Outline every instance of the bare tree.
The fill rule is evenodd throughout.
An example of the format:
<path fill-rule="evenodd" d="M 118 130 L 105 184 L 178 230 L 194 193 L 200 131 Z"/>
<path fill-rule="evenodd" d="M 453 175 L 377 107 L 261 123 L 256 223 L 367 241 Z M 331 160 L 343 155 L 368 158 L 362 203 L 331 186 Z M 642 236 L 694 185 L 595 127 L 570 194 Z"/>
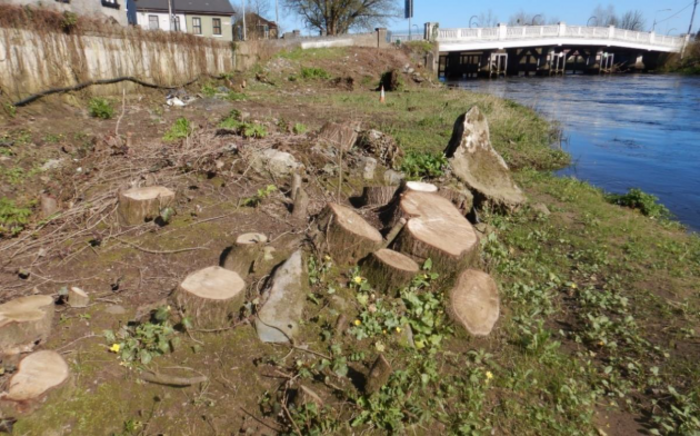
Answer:
<path fill-rule="evenodd" d="M 271 4 L 270 0 L 246 0 L 246 15 L 251 13 L 256 14 L 261 17 L 265 18 L 269 15 L 271 8 Z M 235 2 L 237 3 L 232 3 L 232 7 L 236 15 L 236 16 L 240 17 L 242 14 L 242 5 L 240 1 Z"/>
<path fill-rule="evenodd" d="M 643 14 L 640 10 L 634 10 L 627 12 L 619 18 L 618 27 L 622 29 L 632 30 L 637 31 L 641 31 L 645 28 L 646 24 Z"/>
<path fill-rule="evenodd" d="M 513 26 L 518 26 L 543 25 L 546 23 L 546 19 L 545 14 L 539 13 L 538 14 L 528 13 L 521 9 L 518 13 L 512 15 L 509 19 L 508 25 Z"/>
<path fill-rule="evenodd" d="M 490 8 L 486 13 L 482 12 L 478 17 L 479 27 L 496 27 L 499 21 L 497 16 L 493 12 Z"/>
<path fill-rule="evenodd" d="M 617 26 L 619 21 L 616 15 L 614 6 L 610 3 L 606 8 L 599 4 L 592 12 L 592 17 L 595 17 L 596 26 L 604 27 L 613 26 Z"/>
<path fill-rule="evenodd" d="M 385 25 L 388 20 L 399 16 L 396 0 L 281 0 L 287 10 L 300 16 L 310 28 L 317 29 L 330 35 L 344 34 L 353 29 L 371 29 L 381 25 Z"/>

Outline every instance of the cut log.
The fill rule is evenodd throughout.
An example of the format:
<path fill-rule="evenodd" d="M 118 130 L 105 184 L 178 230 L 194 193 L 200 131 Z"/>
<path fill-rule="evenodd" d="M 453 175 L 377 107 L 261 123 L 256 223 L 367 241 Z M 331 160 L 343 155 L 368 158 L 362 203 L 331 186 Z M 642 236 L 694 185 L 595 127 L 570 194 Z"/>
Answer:
<path fill-rule="evenodd" d="M 85 308 L 89 306 L 90 298 L 86 292 L 81 289 L 77 287 L 71 287 L 68 292 L 68 303 L 71 307 L 76 308 Z"/>
<path fill-rule="evenodd" d="M 392 290 L 397 290 L 410 283 L 414 276 L 419 272 L 420 268 L 418 264 L 410 258 L 405 255 L 395 251 L 387 249 L 380 249 L 369 256 L 362 264 L 362 271 L 372 286 L 379 291 L 384 292 Z"/>
<path fill-rule="evenodd" d="M 165 187 L 157 186 L 150 187 L 134 188 L 123 192 L 119 194 L 119 201 L 118 212 L 121 224 L 125 226 L 133 226 L 142 224 L 146 221 L 154 220 L 160 216 L 161 210 L 172 205 L 174 202 L 175 196 L 174 192 Z"/>
<path fill-rule="evenodd" d="M 264 255 L 264 248 L 269 239 L 264 234 L 258 233 L 247 233 L 238 236 L 235 243 L 228 249 L 224 260 L 221 266 L 226 269 L 237 273 L 241 278 L 245 279 L 253 272 L 255 263 L 260 260 Z"/>
<path fill-rule="evenodd" d="M 375 208 L 384 206 L 391 202 L 395 195 L 398 188 L 395 186 L 379 186 L 375 187 L 364 187 L 361 202 L 362 206 Z"/>
<path fill-rule="evenodd" d="M 53 298 L 49 296 L 38 295 L 17 298 L 0 306 L 0 354 L 17 354 L 22 351 L 31 350 L 36 343 L 45 342 L 50 333 L 55 308 Z"/>
<path fill-rule="evenodd" d="M 453 319 L 460 324 L 473 336 L 485 336 L 489 335 L 498 319 L 500 312 L 500 307 L 498 289 L 494 280 L 486 273 L 475 270 L 466 270 L 459 277 L 455 285 L 450 292 L 450 303 L 448 312 Z"/>
<path fill-rule="evenodd" d="M 43 350 L 29 355 L 20 361 L 17 373 L 10 379 L 8 391 L 3 399 L 19 402 L 24 402 L 38 399 L 51 389 L 59 386 L 65 382 L 69 376 L 69 367 L 61 355 L 53 351 L 47 350 Z"/>
<path fill-rule="evenodd" d="M 441 274 L 455 275 L 476 261 L 478 257 L 479 242 L 477 234 L 469 222 L 451 202 L 435 194 L 413 191 L 409 191 L 401 196 L 395 215 L 407 217 L 408 221 L 393 245 L 393 249 L 413 257 L 421 263 L 428 259 L 432 259 L 434 269 Z"/>
<path fill-rule="evenodd" d="M 319 251 L 329 254 L 337 262 L 341 264 L 348 263 L 353 263 L 379 248 L 383 240 L 380 232 L 369 224 L 359 215 L 349 208 L 337 204 L 329 203 L 319 217 L 318 231 L 312 237 L 314 244 Z"/>
<path fill-rule="evenodd" d="M 421 192 L 434 193 L 438 192 L 438 187 L 432 184 L 424 182 L 414 181 L 403 182 L 401 191 L 404 192 L 412 191 Z"/>
<path fill-rule="evenodd" d="M 175 303 L 185 316 L 190 318 L 193 325 L 200 329 L 216 329 L 225 328 L 231 325 L 231 321 L 237 317 L 240 309 L 245 301 L 245 283 L 238 273 L 219 267 L 209 267 L 190 274 L 181 284 L 174 294 Z"/>
<path fill-rule="evenodd" d="M 371 395 L 379 391 L 388 381 L 393 371 L 391 366 L 384 356 L 380 354 L 374 363 L 367 378 L 364 391 L 369 395 Z"/>

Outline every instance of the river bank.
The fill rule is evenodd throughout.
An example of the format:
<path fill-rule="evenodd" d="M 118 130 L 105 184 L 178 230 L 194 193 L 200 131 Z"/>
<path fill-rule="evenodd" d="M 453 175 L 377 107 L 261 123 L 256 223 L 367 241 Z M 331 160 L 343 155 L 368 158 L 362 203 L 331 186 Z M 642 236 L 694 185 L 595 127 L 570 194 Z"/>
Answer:
<path fill-rule="evenodd" d="M 414 63 L 406 52 L 344 49 L 288 53 L 242 77 L 189 89 L 205 98 L 184 108 L 164 108 L 162 94 L 146 93 L 128 98 L 122 117 L 120 96 L 112 100 L 116 115 L 106 121 L 88 117 L 83 98 L 68 105 L 56 99 L 16 113 L 3 133 L 14 142 L 2 162 L 3 196 L 31 212 L 17 238 L 1 240 L 2 253 L 16 253 L 19 246 L 28 250 L 4 261 L 1 278 L 3 297 L 29 292 L 37 285 L 42 293 L 55 294 L 65 283 L 77 283 L 101 299 L 86 309 L 61 308 L 60 322 L 46 347 L 60 350 L 72 364 L 72 382 L 50 396 L 32 415 L 20 416 L 14 431 L 23 434 L 221 434 L 230 430 L 256 434 L 336 434 L 345 432 L 437 434 L 590 434 L 627 435 L 656 429 L 663 434 L 689 434 L 698 429 L 700 372 L 696 364 L 700 348 L 697 337 L 700 309 L 700 241 L 671 222 L 650 219 L 637 211 L 610 204 L 602 191 L 576 179 L 556 177 L 552 172 L 569 164 L 571 158 L 552 144 L 559 134 L 533 110 L 493 96 L 446 88 L 425 80 L 418 86 L 405 73 L 403 91 L 388 93 L 384 104 L 373 88 L 384 71 Z M 151 370 L 168 371 L 185 367 L 207 375 L 210 381 L 203 386 L 180 389 L 139 383 L 140 365 L 130 365 L 111 351 L 103 330 L 114 330 L 154 307 L 193 269 L 210 265 L 239 232 L 261 231 L 274 240 L 305 231 L 289 221 L 284 194 L 287 182 L 255 174 L 241 156 L 229 151 L 258 147 L 279 148 L 306 160 L 313 141 L 305 132 L 317 131 L 326 121 L 360 121 L 364 129 L 377 129 L 391 136 L 418 164 L 397 164 L 420 175 L 434 168 L 427 163 L 446 148 L 456 118 L 476 104 L 490 122 L 492 141 L 528 197 L 528 204 L 510 215 L 487 210 L 479 212 L 482 251 L 480 266 L 498 281 L 503 313 L 491 337 L 479 339 L 460 334 L 447 320 L 439 297 L 446 291 L 435 284 L 420 292 L 418 311 L 404 312 L 392 294 L 369 310 L 359 300 L 368 293 L 352 284 L 363 273 L 321 258 L 307 269 L 313 281 L 305 308 L 303 335 L 294 348 L 260 344 L 252 327 L 244 322 L 217 334 L 194 331 L 175 333 L 182 345 L 144 364 Z M 59 198 L 63 209 L 89 198 L 93 210 L 122 170 L 136 179 L 176 185 L 184 194 L 174 218 L 166 227 L 144 226 L 124 233 L 105 222 L 87 220 L 56 242 L 59 249 L 37 257 L 29 244 L 57 231 L 57 225 L 42 223 L 32 202 L 44 190 Z M 360 194 L 364 182 L 348 175 L 344 181 L 329 163 L 307 181 L 314 204 Z M 436 342 L 419 349 L 401 346 L 396 328 L 386 330 L 387 320 L 417 317 Z M 386 387 L 368 399 L 358 386 L 379 352 L 383 352 L 395 371 Z M 263 138 L 241 138 L 216 133 L 234 108 Z M 323 399 L 294 407 L 285 397 L 303 383 Z M 337 311 L 347 310 L 348 320 L 371 338 L 337 333 Z M 174 143 L 162 139 L 182 117 L 195 129 Z M 233 88 L 226 98 L 206 97 L 221 84 Z M 37 170 L 50 160 L 63 160 L 63 166 L 48 173 Z M 115 130 L 130 138 L 128 142 L 113 141 Z M 257 207 L 241 207 L 241 201 L 256 198 Z M 344 298 L 346 309 L 338 309 L 337 296 Z M 439 182 L 442 170 L 430 174 Z M 272 183 L 278 191 L 264 191 Z"/>

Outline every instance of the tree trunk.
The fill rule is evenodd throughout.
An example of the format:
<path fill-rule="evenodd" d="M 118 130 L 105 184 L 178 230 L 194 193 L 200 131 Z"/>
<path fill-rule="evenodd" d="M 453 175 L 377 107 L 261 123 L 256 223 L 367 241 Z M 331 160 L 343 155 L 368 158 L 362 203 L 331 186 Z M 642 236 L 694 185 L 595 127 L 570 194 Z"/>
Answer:
<path fill-rule="evenodd" d="M 264 234 L 256 233 L 247 233 L 238 236 L 234 245 L 229 248 L 221 267 L 231 271 L 236 272 L 241 278 L 245 279 L 253 272 L 255 263 L 261 260 L 264 255 L 264 248 L 269 239 Z"/>
<path fill-rule="evenodd" d="M 90 298 L 86 292 L 79 288 L 75 287 L 71 287 L 68 292 L 68 304 L 73 308 L 85 308 L 89 306 Z"/>
<path fill-rule="evenodd" d="M 383 241 L 381 234 L 354 211 L 346 207 L 335 204 L 329 203 L 319 216 L 317 229 L 311 237 L 316 248 L 321 252 L 329 254 L 337 262 L 341 264 L 355 263 L 377 249 Z"/>
<path fill-rule="evenodd" d="M 3 399 L 19 402 L 24 402 L 38 399 L 51 389 L 59 386 L 65 382 L 69 376 L 69 368 L 67 364 L 60 354 L 50 350 L 43 350 L 29 355 L 20 361 L 17 372 L 10 379 L 8 391 Z"/>
<path fill-rule="evenodd" d="M 183 312 L 185 316 L 190 318 L 193 325 L 200 329 L 217 329 L 229 327 L 232 321 L 237 318 L 241 307 L 245 301 L 245 291 L 246 285 L 242 278 L 236 273 L 219 267 L 209 267 L 190 274 L 180 285 L 174 294 L 174 301 L 177 307 Z"/>
<path fill-rule="evenodd" d="M 450 292 L 450 302 L 448 311 L 453 320 L 463 326 L 471 336 L 485 336 L 489 335 L 498 319 L 500 312 L 500 305 L 497 284 L 487 273 L 475 270 L 466 270 L 459 277 L 455 285 Z"/>
<path fill-rule="evenodd" d="M 364 187 L 361 199 L 362 206 L 375 208 L 387 205 L 394 197 L 398 188 L 395 186 L 380 186 L 376 187 Z"/>
<path fill-rule="evenodd" d="M 0 306 L 0 354 L 18 354 L 23 351 L 31 350 L 36 343 L 45 342 L 50 333 L 55 308 L 53 298 L 49 296 L 39 295 L 35 296 L 21 297 L 10 301 Z"/>
<path fill-rule="evenodd" d="M 164 187 L 156 186 L 151 187 L 135 188 L 119 193 L 119 199 L 118 214 L 120 219 L 120 223 L 125 226 L 133 226 L 142 224 L 146 221 L 153 220 L 159 217 L 162 209 L 171 206 L 174 202 L 175 195 L 174 192 Z"/>
<path fill-rule="evenodd" d="M 371 285 L 377 290 L 381 292 L 387 292 L 393 290 L 397 290 L 409 284 L 411 281 L 420 270 L 419 265 L 410 258 L 398 252 L 387 249 L 380 249 L 370 255 L 362 265 L 362 272 L 366 277 Z"/>

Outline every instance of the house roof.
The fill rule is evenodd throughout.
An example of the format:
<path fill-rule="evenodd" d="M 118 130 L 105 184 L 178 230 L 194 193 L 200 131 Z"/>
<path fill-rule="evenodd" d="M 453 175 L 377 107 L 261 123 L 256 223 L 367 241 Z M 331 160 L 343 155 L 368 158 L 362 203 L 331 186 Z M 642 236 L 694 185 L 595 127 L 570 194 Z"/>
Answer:
<path fill-rule="evenodd" d="M 277 29 L 278 26 L 276 22 L 268 20 L 255 13 L 251 12 L 245 14 L 248 20 L 255 24 L 266 24 L 272 29 Z"/>
<path fill-rule="evenodd" d="M 228 0 L 171 0 L 174 12 L 189 14 L 193 13 L 215 15 L 231 16 L 235 14 L 234 10 Z M 135 1 L 137 11 L 168 11 L 168 0 L 137 0 Z"/>

